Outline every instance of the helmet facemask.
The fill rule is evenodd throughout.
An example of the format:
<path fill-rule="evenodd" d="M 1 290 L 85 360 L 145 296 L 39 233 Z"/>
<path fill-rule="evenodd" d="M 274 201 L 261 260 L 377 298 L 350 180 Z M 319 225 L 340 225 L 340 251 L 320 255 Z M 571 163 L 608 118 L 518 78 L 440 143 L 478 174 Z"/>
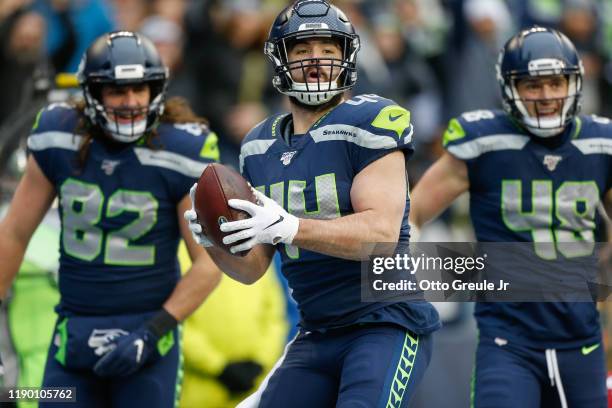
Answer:
<path fill-rule="evenodd" d="M 266 41 L 265 50 L 266 54 L 274 64 L 276 74 L 273 80 L 273 84 L 281 93 L 295 98 L 301 103 L 314 106 L 323 104 L 331 100 L 335 96 L 351 88 L 357 80 L 356 63 L 356 56 L 360 47 L 359 38 L 355 35 L 329 30 L 317 30 L 298 31 L 298 32 L 284 37 L 275 42 Z M 300 59 L 289 63 L 289 54 L 292 47 L 300 42 L 309 39 L 331 39 L 339 45 L 342 53 L 342 59 L 326 57 Z M 317 80 L 309 82 L 308 78 Z M 299 82 L 296 78 L 305 79 Z"/>
<path fill-rule="evenodd" d="M 169 71 L 162 61 L 157 50 L 151 41 L 142 35 L 128 31 L 115 31 L 98 37 L 84 54 L 79 67 L 77 76 L 83 91 L 86 105 L 84 113 L 93 125 L 99 127 L 112 139 L 121 143 L 130 143 L 135 142 L 155 126 L 164 110 L 165 96 Z M 105 106 L 101 95 L 104 85 L 118 87 L 131 85 L 135 87 L 149 86 L 149 101 L 140 100 L 142 107 Z"/>
<path fill-rule="evenodd" d="M 547 138 L 560 134 L 579 111 L 582 85 L 582 66 L 567 68 L 561 60 L 549 58 L 530 61 L 528 71 L 519 72 L 501 73 L 498 66 L 498 79 L 501 85 L 505 110 L 535 136 Z M 547 77 L 561 75 L 567 79 L 568 86 L 566 96 L 542 99 L 524 99 L 519 95 L 517 84 L 520 80 L 527 78 L 538 78 Z M 557 102 L 558 115 L 548 117 L 538 112 L 542 109 L 542 101 L 552 101 Z M 534 104 L 535 116 L 530 115 L 527 104 Z"/>
<path fill-rule="evenodd" d="M 147 106 L 135 108 L 124 107 L 110 108 L 103 104 L 101 94 L 101 88 L 106 83 L 101 83 L 85 87 L 86 114 L 93 123 L 99 126 L 114 140 L 123 143 L 131 143 L 138 140 L 155 126 L 164 109 L 165 81 L 148 81 L 143 83 L 149 85 L 150 89 L 150 100 Z M 108 85 L 118 85 L 109 82 Z"/>

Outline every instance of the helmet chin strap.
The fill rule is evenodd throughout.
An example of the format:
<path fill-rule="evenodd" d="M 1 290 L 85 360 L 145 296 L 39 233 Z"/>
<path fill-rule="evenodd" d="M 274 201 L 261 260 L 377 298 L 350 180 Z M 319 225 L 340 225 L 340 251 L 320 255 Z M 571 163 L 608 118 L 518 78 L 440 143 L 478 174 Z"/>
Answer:
<path fill-rule="evenodd" d="M 323 104 L 331 100 L 334 96 L 343 92 L 343 90 L 337 90 L 337 84 L 335 80 L 330 87 L 328 82 L 322 84 L 318 84 L 317 88 L 330 88 L 322 91 L 308 91 L 309 85 L 305 83 L 293 82 L 293 90 L 282 92 L 289 96 L 294 97 L 304 104 L 314 106 Z M 314 83 L 310 87 L 314 87 Z"/>
<path fill-rule="evenodd" d="M 552 125 L 560 123 L 560 118 L 558 115 L 556 118 L 546 119 L 540 119 L 540 120 L 530 117 L 526 117 L 523 119 L 523 123 L 530 133 L 542 138 L 548 138 L 553 137 L 561 133 L 565 129 L 565 125 L 559 126 L 545 126 L 548 124 Z M 541 127 L 538 126 L 538 122 L 539 123 Z"/>
<path fill-rule="evenodd" d="M 572 104 L 565 102 L 562 114 L 547 118 L 534 117 L 530 115 L 524 104 L 521 100 L 515 101 L 516 106 L 522 115 L 522 123 L 530 132 L 536 136 L 544 138 L 554 137 L 560 133 L 565 129 L 565 121 L 567 110 L 565 107 Z"/>

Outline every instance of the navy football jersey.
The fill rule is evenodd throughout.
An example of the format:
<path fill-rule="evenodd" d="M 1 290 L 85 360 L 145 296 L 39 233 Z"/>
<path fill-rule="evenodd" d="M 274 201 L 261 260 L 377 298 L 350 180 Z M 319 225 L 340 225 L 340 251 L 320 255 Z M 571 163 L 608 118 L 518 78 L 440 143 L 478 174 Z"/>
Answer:
<path fill-rule="evenodd" d="M 464 161 L 467 165 L 470 188 L 470 213 L 477 239 L 483 242 L 533 242 L 533 255 L 553 265 L 557 261 L 576 259 L 592 255 L 598 222 L 597 206 L 612 186 L 612 126 L 609 119 L 592 116 L 577 116 L 561 135 L 547 141 L 529 135 L 500 111 L 481 110 L 466 113 L 451 121 L 444 138 L 445 149 L 452 155 Z M 598 341 L 600 333 L 599 317 L 594 303 L 527 303 L 516 302 L 512 303 L 478 303 L 475 314 L 481 331 L 525 344 L 546 347 L 571 347 Z"/>
<path fill-rule="evenodd" d="M 66 104 L 56 104 L 43 109 L 37 118 L 28 141 L 28 148 L 45 175 L 54 186 L 58 195 L 61 224 L 59 284 L 61 298 L 58 310 L 68 313 L 101 315 L 144 312 L 159 309 L 174 288 L 180 276 L 177 260 L 177 249 L 180 235 L 177 205 L 186 195 L 207 164 L 218 157 L 215 134 L 198 124 L 174 124 L 162 123 L 157 127 L 156 148 L 152 149 L 141 143 L 116 146 L 95 139 L 91 142 L 87 160 L 83 168 L 79 167 L 77 155 L 83 136 L 74 134 L 79 118 L 78 111 Z"/>
<path fill-rule="evenodd" d="M 255 127 L 243 141 L 240 157 L 241 172 L 255 188 L 268 195 L 293 215 L 306 218 L 331 219 L 353 213 L 350 192 L 354 177 L 369 164 L 393 151 L 402 150 L 407 157 L 411 156 L 413 128 L 410 122 L 410 113 L 390 100 L 374 95 L 360 95 L 339 105 L 325 115 L 303 135 L 293 135 L 288 144 L 283 132 L 291 118 L 289 114 L 272 116 Z M 399 324 L 419 334 L 431 332 L 439 326 L 437 312 L 428 302 L 405 302 L 389 304 L 361 302 L 361 262 L 342 259 L 283 244 L 277 246 L 282 258 L 282 272 L 286 277 L 301 314 L 301 326 L 310 331 L 364 322 L 387 322 Z M 408 215 L 409 201 L 407 196 L 405 212 L 399 240 L 407 242 L 409 235 Z"/>

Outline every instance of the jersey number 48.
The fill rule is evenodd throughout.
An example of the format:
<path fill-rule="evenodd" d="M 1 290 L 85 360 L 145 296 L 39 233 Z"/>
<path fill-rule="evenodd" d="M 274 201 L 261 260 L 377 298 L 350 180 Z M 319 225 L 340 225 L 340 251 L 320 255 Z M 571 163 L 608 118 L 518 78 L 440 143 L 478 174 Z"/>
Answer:
<path fill-rule="evenodd" d="M 503 180 L 502 185 L 502 215 L 504 222 L 509 229 L 519 232 L 531 232 L 536 254 L 545 259 L 557 259 L 557 251 L 567 258 L 592 255 L 594 247 L 595 212 L 599 201 L 599 190 L 597 184 L 593 181 L 580 182 L 574 181 L 565 181 L 554 192 L 552 180 L 534 180 L 531 184 L 531 211 L 525 211 L 524 207 L 521 180 Z"/>

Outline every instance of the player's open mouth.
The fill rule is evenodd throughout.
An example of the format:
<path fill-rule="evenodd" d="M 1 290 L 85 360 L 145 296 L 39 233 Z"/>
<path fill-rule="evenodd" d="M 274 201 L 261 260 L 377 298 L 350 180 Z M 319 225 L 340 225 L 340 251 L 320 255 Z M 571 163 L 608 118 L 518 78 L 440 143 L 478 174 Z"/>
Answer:
<path fill-rule="evenodd" d="M 542 100 L 538 101 L 533 101 L 533 108 L 535 111 L 534 113 L 539 117 L 544 117 L 548 118 L 553 117 L 557 117 L 561 114 L 562 106 L 562 102 L 557 100 Z"/>
<path fill-rule="evenodd" d="M 308 82 L 315 82 L 324 81 L 325 79 L 323 74 L 317 70 L 313 70 L 313 71 L 308 72 L 307 77 Z"/>
<path fill-rule="evenodd" d="M 549 117 L 550 116 L 558 116 L 559 114 L 559 110 L 556 108 L 549 108 L 543 109 L 545 108 L 539 108 L 538 111 L 538 115 L 541 116 Z"/>
<path fill-rule="evenodd" d="M 141 121 L 145 119 L 145 115 L 139 115 L 137 116 L 133 116 L 128 118 L 117 116 L 115 116 L 115 122 L 121 124 L 130 124 Z"/>
<path fill-rule="evenodd" d="M 559 116 L 559 108 L 555 106 L 556 107 L 549 107 L 545 108 L 541 107 L 538 107 L 537 112 L 540 117 L 545 116 L 543 117 Z"/>

